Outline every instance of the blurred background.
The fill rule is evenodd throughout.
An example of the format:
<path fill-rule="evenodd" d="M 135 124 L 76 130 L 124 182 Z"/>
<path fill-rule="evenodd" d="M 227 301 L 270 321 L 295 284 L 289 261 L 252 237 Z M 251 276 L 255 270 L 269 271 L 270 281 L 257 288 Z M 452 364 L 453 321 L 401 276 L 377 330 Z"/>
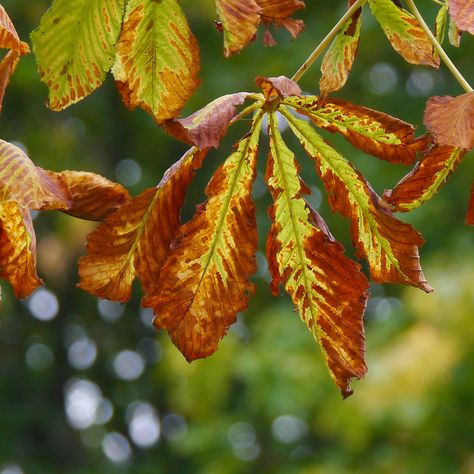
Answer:
<path fill-rule="evenodd" d="M 8 284 L 2 282 L 3 301 L 0 311 L 0 474 L 87 473 L 158 473 L 195 474 L 272 473 L 332 474 L 345 473 L 474 473 L 474 262 L 473 229 L 463 224 L 474 170 L 472 152 L 436 198 L 417 211 L 401 217 L 422 232 L 427 242 L 421 250 L 425 273 L 435 292 L 429 296 L 418 290 L 394 285 L 372 285 L 366 317 L 368 376 L 353 386 L 355 394 L 344 402 L 327 374 L 318 347 L 285 296 L 271 297 L 264 250 L 270 200 L 262 178 L 266 152 L 265 136 L 254 194 L 258 210 L 260 241 L 255 295 L 212 357 L 189 365 L 163 332 L 157 333 L 151 325 L 152 315 L 140 308 L 141 289 L 136 285 L 133 299 L 125 305 L 99 300 L 77 289 L 77 259 L 84 254 L 85 236 L 96 226 L 59 213 L 43 213 L 35 218 L 38 246 L 38 270 L 46 285 L 24 301 L 16 301 Z M 187 148 L 167 136 L 142 110 L 129 113 L 122 105 L 110 75 L 102 88 L 80 103 L 59 114 L 46 109 L 47 89 L 39 80 L 33 55 L 23 58 L 7 90 L 0 125 L 0 138 L 19 144 L 39 166 L 53 170 L 76 169 L 98 172 L 125 185 L 134 195 L 158 183 L 164 172 Z M 276 31 L 277 47 L 263 48 L 260 35 L 253 45 L 229 60 L 223 59 L 222 36 L 214 26 L 215 12 L 212 0 L 184 0 L 183 4 L 202 49 L 202 85 L 182 113 L 187 115 L 222 94 L 255 89 L 254 76 L 292 75 L 344 11 L 347 1 L 307 1 L 307 9 L 299 15 L 308 26 L 294 43 L 284 31 Z M 421 135 L 424 104 L 428 96 L 462 93 L 443 66 L 439 72 L 406 64 L 390 47 L 380 28 L 366 11 L 360 51 L 347 87 L 336 96 L 381 110 L 418 125 Z M 409 170 L 360 153 L 337 137 L 326 136 L 361 171 L 379 193 L 392 186 Z M 302 164 L 302 175 L 313 191 L 312 201 L 351 256 L 348 223 L 328 209 L 325 194 L 311 164 L 288 133 L 283 134 Z M 196 205 L 204 200 L 204 185 L 248 125 L 244 122 L 232 128 L 219 150 L 210 154 L 190 189 L 183 217 L 190 218 Z M 7 0 L 2 2 L 26 42 L 50 3 L 45 0 Z M 464 36 L 461 49 L 446 48 L 468 80 L 474 82 L 473 56 L 474 38 Z M 300 82 L 305 92 L 318 93 L 319 61 Z M 431 2 L 418 2 L 432 25 L 437 7 Z"/>

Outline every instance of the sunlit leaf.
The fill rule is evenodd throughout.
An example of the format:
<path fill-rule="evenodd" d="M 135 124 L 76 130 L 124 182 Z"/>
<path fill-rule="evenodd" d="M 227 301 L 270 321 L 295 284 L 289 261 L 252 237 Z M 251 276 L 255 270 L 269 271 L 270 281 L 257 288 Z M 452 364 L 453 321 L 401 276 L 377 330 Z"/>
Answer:
<path fill-rule="evenodd" d="M 448 145 L 463 148 L 468 150 L 474 148 L 474 92 L 469 92 L 454 98 L 450 96 L 438 97 L 431 97 L 427 104 L 424 117 L 424 123 L 430 131 L 436 134 L 437 142 L 441 145 Z"/>
<path fill-rule="evenodd" d="M 271 77 L 264 77 L 260 76 L 256 78 L 256 83 L 262 90 L 267 101 L 270 102 L 278 98 L 283 99 L 292 96 L 298 96 L 302 94 L 302 91 L 298 84 L 285 76 Z"/>
<path fill-rule="evenodd" d="M 324 56 L 321 68 L 322 75 L 320 81 L 320 87 L 321 95 L 325 96 L 332 92 L 337 91 L 343 87 L 347 80 L 355 59 L 359 44 L 361 25 L 361 9 L 358 9 L 351 18 L 347 21 L 342 30 L 338 33 L 329 49 Z"/>
<path fill-rule="evenodd" d="M 191 145 L 194 145 L 202 149 L 219 146 L 220 141 L 227 131 L 230 121 L 236 114 L 236 106 L 241 105 L 250 94 L 245 92 L 241 92 L 223 96 L 211 102 L 207 105 L 190 116 L 185 118 L 172 120 L 165 122 L 165 129 L 170 135 Z"/>
<path fill-rule="evenodd" d="M 27 43 L 21 41 L 8 15 L 2 5 L 0 3 L 0 48 L 9 49 L 17 52 L 21 55 L 29 53 L 29 47 Z"/>
<path fill-rule="evenodd" d="M 219 342 L 236 318 L 237 313 L 246 308 L 248 295 L 254 288 L 248 279 L 256 270 L 255 254 L 257 249 L 257 236 L 255 210 L 251 197 L 252 186 L 256 173 L 256 162 L 262 115 L 260 111 L 254 120 L 250 134 L 240 141 L 237 148 L 216 172 L 206 188 L 207 202 L 199 207 L 194 217 L 181 227 L 178 238 L 160 274 L 160 278 L 155 290 L 144 297 L 144 306 L 151 307 L 156 315 L 154 322 L 156 327 L 168 330 L 173 341 L 188 361 L 208 356 L 216 350 Z"/>
<path fill-rule="evenodd" d="M 260 20 L 261 9 L 256 0 L 216 0 L 216 8 L 224 30 L 224 53 L 226 57 L 239 52 L 252 41 L 255 37 Z"/>
<path fill-rule="evenodd" d="M 460 30 L 467 31 L 474 35 L 474 0 L 448 0 L 449 7 L 449 11 L 452 18 Z"/>
<path fill-rule="evenodd" d="M 4 57 L 0 63 L 0 110 L 1 112 L 5 90 L 9 82 L 11 76 L 14 72 L 19 61 L 20 57 L 19 52 L 12 50 L 7 53 Z"/>
<path fill-rule="evenodd" d="M 392 205 L 395 211 L 402 212 L 409 211 L 418 207 L 433 197 L 445 183 L 448 178 L 455 170 L 465 154 L 460 148 L 447 146 L 436 146 L 417 164 L 415 168 L 400 181 L 393 190 L 385 191 L 384 196 L 388 203 Z"/>
<path fill-rule="evenodd" d="M 466 218 L 466 223 L 470 225 L 474 226 L 474 181 L 471 190 L 470 198 L 467 215 Z"/>
<path fill-rule="evenodd" d="M 300 113 L 308 116 L 317 127 L 323 128 L 333 133 L 340 133 L 355 146 L 365 152 L 394 163 L 412 164 L 416 159 L 417 152 L 425 149 L 428 144 L 428 137 L 415 138 L 413 126 L 389 115 L 344 101 L 336 99 L 327 100 L 320 104 L 317 96 L 304 96 L 302 97 L 288 97 L 283 103 L 294 108 Z"/>
<path fill-rule="evenodd" d="M 374 15 L 384 31 L 392 46 L 408 63 L 439 67 L 439 58 L 434 56 L 434 50 L 430 40 L 414 16 L 404 9 L 397 6 L 390 0 L 369 0 L 369 4 Z"/>
<path fill-rule="evenodd" d="M 426 281 L 420 265 L 418 248 L 423 242 L 422 236 L 409 225 L 394 218 L 387 205 L 376 194 L 358 171 L 344 158 L 322 139 L 308 122 L 296 118 L 283 107 L 279 107 L 280 111 L 287 119 L 293 131 L 310 157 L 315 160 L 316 168 L 328 193 L 329 203 L 332 209 L 339 212 L 351 221 L 351 236 L 359 256 L 364 256 L 368 261 L 372 279 L 377 282 L 396 282 L 416 286 L 428 292 L 432 289 Z"/>
<path fill-rule="evenodd" d="M 71 200 L 71 206 L 63 212 L 82 219 L 97 221 L 101 221 L 131 199 L 127 190 L 119 184 L 111 181 L 98 174 L 87 172 L 67 170 L 59 173 L 49 173 L 59 178 L 67 187 Z"/>
<path fill-rule="evenodd" d="M 22 207 L 18 202 L 5 200 L 0 203 L 0 278 L 10 282 L 15 292 L 16 298 L 23 298 L 27 296 L 35 289 L 42 284 L 36 273 L 36 243 L 35 236 L 30 216 L 28 210 Z"/>
<path fill-rule="evenodd" d="M 18 147 L 0 139 L 0 201 L 13 200 L 17 201 L 20 205 L 26 208 L 38 210 L 59 209 L 67 209 L 71 203 L 69 194 L 63 183 L 59 178 L 40 168 L 35 166 L 25 152 Z"/>
<path fill-rule="evenodd" d="M 121 33 L 116 48 L 116 61 L 112 70 L 124 102 L 130 109 L 141 107 L 152 115 L 158 124 L 176 117 L 187 100 L 200 83 L 197 77 L 199 69 L 199 50 L 197 42 L 190 29 L 185 16 L 177 0 L 128 0 Z"/>
<path fill-rule="evenodd" d="M 331 376 L 345 397 L 351 394 L 350 384 L 351 378 L 360 378 L 365 374 L 363 314 L 366 306 L 368 282 L 360 270 L 360 266 L 346 257 L 340 244 L 334 241 L 323 225 L 318 226 L 319 216 L 313 220 L 310 211 L 302 196 L 303 191 L 293 153 L 285 145 L 279 131 L 275 114 L 271 113 L 269 118 L 270 146 L 266 177 L 274 202 L 270 210 L 272 224 L 267 243 L 267 257 L 272 277 L 272 291 L 277 294 L 279 285 L 283 283 L 308 328 L 319 343 Z"/>
<path fill-rule="evenodd" d="M 125 0 L 54 0 L 52 6 L 43 16 L 39 26 L 31 35 L 33 50 L 36 56 L 41 79 L 49 87 L 49 107 L 54 110 L 60 110 L 84 98 L 102 84 L 115 59 L 115 46 L 121 27 Z"/>
<path fill-rule="evenodd" d="M 148 189 L 110 215 L 105 220 L 88 238 L 87 249 L 88 255 L 79 260 L 79 272 L 81 279 L 79 287 L 100 297 L 125 302 L 130 298 L 132 283 L 137 275 L 145 291 L 149 291 L 157 282 L 160 269 L 169 252 L 170 244 L 175 238 L 180 225 L 179 216 L 186 190 L 194 175 L 194 170 L 199 168 L 206 153 L 192 148 L 176 163 L 169 169 L 157 187 Z"/>

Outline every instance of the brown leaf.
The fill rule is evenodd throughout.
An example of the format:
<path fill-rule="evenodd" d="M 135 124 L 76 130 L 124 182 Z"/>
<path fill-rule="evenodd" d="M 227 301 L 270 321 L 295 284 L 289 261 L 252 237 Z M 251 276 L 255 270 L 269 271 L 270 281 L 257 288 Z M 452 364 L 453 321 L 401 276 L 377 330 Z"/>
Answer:
<path fill-rule="evenodd" d="M 435 195 L 458 166 L 465 154 L 460 148 L 447 146 L 435 146 L 415 167 L 412 171 L 405 176 L 396 186 L 393 190 L 385 190 L 384 195 L 387 202 L 392 206 L 395 211 L 400 212 L 410 211 L 420 206 Z"/>
<path fill-rule="evenodd" d="M 17 202 L 9 200 L 0 202 L 0 278 L 9 281 L 13 287 L 17 298 L 24 298 L 42 284 L 36 273 L 36 241 L 31 219 L 29 212 Z"/>
<path fill-rule="evenodd" d="M 262 90 L 268 102 L 278 97 L 282 99 L 292 96 L 297 96 L 302 95 L 302 91 L 298 84 L 290 79 L 284 76 L 266 78 L 259 75 L 256 79 L 256 83 Z"/>
<path fill-rule="evenodd" d="M 211 355 L 217 348 L 219 342 L 236 318 L 237 313 L 246 308 L 248 295 L 254 288 L 247 278 L 256 271 L 255 255 L 257 248 L 257 236 L 255 210 L 251 197 L 252 187 L 256 172 L 256 163 L 262 111 L 254 119 L 252 130 L 248 136 L 241 140 L 237 148 L 216 172 L 206 188 L 207 202 L 199 207 L 193 218 L 181 227 L 178 238 L 160 273 L 160 278 L 155 290 L 144 297 L 143 305 L 152 308 L 156 316 L 154 323 L 157 328 L 165 328 L 169 333 L 174 343 L 189 361 Z"/>
<path fill-rule="evenodd" d="M 11 76 L 14 72 L 19 61 L 20 57 L 19 52 L 11 50 L 7 53 L 0 63 L 0 110 L 1 112 L 5 91 L 7 86 L 9 82 Z"/>
<path fill-rule="evenodd" d="M 166 131 L 172 136 L 191 145 L 196 146 L 201 149 L 213 147 L 218 148 L 220 141 L 226 133 L 231 119 L 236 115 L 236 106 L 241 105 L 250 94 L 246 92 L 241 92 L 223 96 L 213 101 L 190 116 L 185 118 L 172 120 L 165 122 L 164 126 Z"/>
<path fill-rule="evenodd" d="M 0 48 L 8 49 L 13 50 L 22 55 L 29 53 L 29 48 L 28 44 L 21 41 L 8 15 L 2 5 L 0 3 Z"/>
<path fill-rule="evenodd" d="M 291 35 L 294 39 L 304 28 L 304 24 L 302 20 L 297 20 L 290 18 L 297 10 L 305 8 L 305 3 L 301 0 L 256 0 L 262 10 L 261 16 L 263 24 L 274 24 L 285 28 Z"/>
<path fill-rule="evenodd" d="M 449 11 L 452 18 L 460 30 L 467 31 L 474 36 L 474 0 L 448 0 L 449 7 Z"/>
<path fill-rule="evenodd" d="M 71 203 L 68 191 L 61 180 L 53 174 L 35 166 L 26 154 L 21 149 L 14 145 L 0 139 L 0 200 L 15 200 L 23 207 L 36 210 L 63 210 L 68 208 Z"/>
<path fill-rule="evenodd" d="M 467 215 L 466 216 L 466 224 L 474 226 L 474 182 L 473 182 L 471 190 L 470 198 Z"/>
<path fill-rule="evenodd" d="M 206 153 L 193 148 L 168 170 L 159 185 L 155 188 L 147 189 L 138 196 L 122 206 L 114 213 L 108 216 L 100 226 L 89 235 L 87 246 L 88 255 L 79 260 L 79 274 L 81 278 L 79 287 L 102 298 L 124 302 L 130 298 L 132 284 L 137 274 L 145 291 L 148 292 L 157 282 L 160 269 L 169 252 L 170 245 L 175 238 L 180 225 L 179 214 L 184 200 L 186 189 L 194 176 L 194 170 L 200 167 Z"/>
<path fill-rule="evenodd" d="M 67 170 L 59 173 L 50 172 L 50 174 L 57 176 L 66 186 L 71 197 L 71 206 L 64 212 L 70 215 L 86 220 L 99 221 L 103 220 L 110 214 L 114 212 L 131 198 L 127 190 L 121 185 L 111 181 L 98 174 L 87 172 Z"/>
<path fill-rule="evenodd" d="M 224 53 L 226 57 L 239 52 L 252 41 L 255 37 L 260 20 L 261 9 L 256 0 L 216 0 L 216 8 L 224 30 Z"/>
<path fill-rule="evenodd" d="M 468 150 L 474 148 L 474 92 L 469 92 L 456 97 L 447 96 L 441 97 L 438 96 L 430 98 L 425 109 L 424 122 L 428 129 L 436 135 L 437 141 L 440 145 L 448 145 L 462 148 Z"/>
<path fill-rule="evenodd" d="M 318 96 L 304 96 L 302 97 L 291 97 L 285 100 L 284 104 L 293 107 L 300 113 L 309 117 L 316 126 L 332 133 L 340 133 L 351 143 L 361 150 L 374 156 L 393 163 L 410 164 L 416 160 L 417 153 L 426 150 L 431 140 L 427 135 L 418 138 L 414 137 L 415 128 L 410 124 L 384 113 L 368 108 L 337 99 L 326 100 L 321 105 Z"/>

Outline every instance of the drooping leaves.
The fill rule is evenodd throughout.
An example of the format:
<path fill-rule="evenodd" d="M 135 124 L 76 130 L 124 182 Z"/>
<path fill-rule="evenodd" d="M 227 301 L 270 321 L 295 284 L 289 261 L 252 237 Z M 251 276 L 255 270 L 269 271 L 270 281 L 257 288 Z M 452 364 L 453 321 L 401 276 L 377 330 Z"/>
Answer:
<path fill-rule="evenodd" d="M 283 283 L 308 328 L 319 343 L 331 376 L 345 397 L 351 394 L 350 384 L 351 378 L 360 378 L 367 372 L 364 357 L 364 331 L 362 318 L 366 303 L 368 283 L 359 266 L 345 256 L 341 245 L 333 240 L 323 226 L 318 226 L 311 216 L 309 208 L 302 197 L 304 191 L 298 175 L 293 153 L 286 147 L 278 130 L 275 114 L 271 113 L 269 118 L 270 146 L 266 177 L 274 202 L 270 210 L 272 224 L 267 243 L 267 257 L 272 277 L 272 291 L 277 294 L 279 285 Z"/>
<path fill-rule="evenodd" d="M 450 14 L 459 29 L 463 31 L 468 31 L 469 33 L 474 35 L 474 0 L 448 0 Z"/>
<path fill-rule="evenodd" d="M 197 77 L 199 69 L 199 50 L 197 42 L 189 28 L 187 21 L 177 0 L 128 0 L 121 32 L 116 48 L 116 61 L 112 70 L 119 90 L 126 106 L 130 108 L 141 107 L 152 115 L 158 124 L 177 116 L 184 104 L 200 83 Z"/>
<path fill-rule="evenodd" d="M 36 273 L 36 241 L 31 219 L 29 212 L 17 202 L 12 200 L 2 200 L 0 203 L 0 278 L 10 282 L 15 292 L 16 298 L 24 298 L 42 284 Z"/>
<path fill-rule="evenodd" d="M 130 298 L 132 282 L 138 276 L 146 293 L 157 283 L 160 270 L 169 252 L 170 245 L 175 238 L 180 224 L 179 215 L 184 199 L 186 189 L 194 175 L 194 170 L 200 167 L 206 152 L 193 148 L 169 169 L 157 187 L 148 189 L 107 217 L 103 223 L 89 236 L 87 246 L 88 255 L 79 260 L 79 272 L 81 279 L 79 287 L 102 298 L 124 302 Z"/>
<path fill-rule="evenodd" d="M 435 35 L 439 43 L 442 44 L 445 37 L 448 24 L 448 4 L 443 4 L 439 10 L 436 17 L 435 26 Z"/>
<path fill-rule="evenodd" d="M 470 198 L 467 215 L 466 218 L 466 224 L 474 226 L 474 182 L 473 182 L 471 190 Z"/>
<path fill-rule="evenodd" d="M 462 32 L 457 26 L 451 17 L 448 32 L 448 36 L 450 44 L 455 47 L 459 48 L 460 46 L 461 41 L 462 37 Z"/>
<path fill-rule="evenodd" d="M 31 35 L 33 50 L 36 56 L 41 79 L 49 87 L 49 108 L 59 111 L 84 98 L 102 84 L 115 59 L 115 47 L 122 23 L 125 0 L 54 0 L 52 6 L 43 16 L 39 26 Z"/>
<path fill-rule="evenodd" d="M 283 108 L 279 108 L 287 119 L 293 131 L 310 157 L 315 160 L 316 168 L 328 193 L 329 202 L 333 210 L 338 211 L 351 221 L 352 240 L 360 256 L 364 256 L 368 262 L 372 278 L 375 282 L 396 282 L 415 286 L 428 292 L 432 290 L 426 281 L 420 266 L 418 248 L 423 242 L 422 236 L 409 225 L 395 219 L 387 206 L 376 194 L 358 171 L 346 160 L 320 137 L 308 123 L 295 117 Z"/>
<path fill-rule="evenodd" d="M 454 98 L 449 96 L 439 97 L 431 97 L 427 104 L 424 117 L 425 124 L 430 131 L 436 134 L 437 142 L 441 145 L 446 145 L 458 147 L 468 150 L 474 148 L 474 92 L 469 92 Z"/>
<path fill-rule="evenodd" d="M 259 111 L 253 122 L 251 131 L 238 145 L 236 149 L 214 175 L 206 189 L 208 201 L 198 209 L 194 217 L 180 228 L 178 239 L 161 271 L 157 287 L 144 298 L 144 306 L 151 307 L 156 315 L 154 323 L 157 328 L 164 328 L 169 332 L 173 341 L 188 361 L 208 356 L 216 350 L 219 342 L 236 318 L 237 313 L 246 308 L 248 295 L 254 288 L 248 279 L 256 270 L 255 254 L 257 249 L 257 237 L 254 205 L 251 199 L 252 186 L 256 173 L 256 162 L 262 115 Z"/>
<path fill-rule="evenodd" d="M 308 116 L 317 127 L 325 129 L 333 133 L 340 133 L 352 144 L 363 151 L 385 160 L 395 163 L 411 164 L 415 161 L 417 152 L 424 150 L 428 144 L 428 137 L 423 137 L 416 139 L 414 135 L 414 127 L 409 124 L 384 113 L 336 99 L 326 100 L 321 105 L 318 96 L 304 96 L 302 97 L 290 97 L 284 100 L 284 104 L 295 108 L 298 112 Z"/>
<path fill-rule="evenodd" d="M 172 136 L 191 145 L 197 146 L 202 149 L 213 147 L 218 148 L 220 141 L 227 131 L 230 122 L 236 115 L 236 106 L 241 105 L 250 94 L 245 92 L 241 92 L 223 96 L 211 102 L 203 108 L 186 118 L 171 120 L 165 122 L 165 130 Z"/>
<path fill-rule="evenodd" d="M 274 24 L 286 28 L 294 39 L 304 29 L 304 23 L 300 20 L 290 18 L 298 10 L 305 7 L 303 0 L 216 0 L 216 4 L 217 12 L 222 24 L 224 32 L 224 53 L 226 57 L 239 52 L 255 38 L 258 27 L 262 22 L 266 28 L 264 36 L 264 43 L 267 47 L 276 44 L 268 28 L 269 24 Z"/>
<path fill-rule="evenodd" d="M 404 9 L 398 6 L 391 0 L 369 0 L 370 7 L 375 17 L 381 26 L 394 49 L 409 63 L 430 66 L 435 68 L 439 67 L 440 62 L 438 57 L 436 57 L 430 40 L 414 16 Z"/>
<path fill-rule="evenodd" d="M 403 212 L 412 210 L 420 206 L 434 196 L 444 184 L 457 167 L 466 153 L 458 147 L 442 146 L 435 146 L 415 167 L 412 171 L 405 176 L 396 186 L 393 190 L 385 191 L 384 196 L 388 203 L 392 205 L 393 209 L 398 212 Z"/>
<path fill-rule="evenodd" d="M 70 197 L 61 180 L 56 176 L 40 168 L 35 166 L 25 152 L 13 144 L 0 140 L 0 201 L 11 200 L 17 201 L 23 207 L 36 210 L 67 209 L 71 204 Z"/>
<path fill-rule="evenodd" d="M 332 92 L 340 90 L 345 84 L 347 80 L 355 59 L 359 44 L 361 25 L 361 15 L 362 9 L 358 9 L 350 19 L 346 23 L 343 28 L 337 35 L 324 57 L 321 67 L 320 92 L 323 97 Z"/>

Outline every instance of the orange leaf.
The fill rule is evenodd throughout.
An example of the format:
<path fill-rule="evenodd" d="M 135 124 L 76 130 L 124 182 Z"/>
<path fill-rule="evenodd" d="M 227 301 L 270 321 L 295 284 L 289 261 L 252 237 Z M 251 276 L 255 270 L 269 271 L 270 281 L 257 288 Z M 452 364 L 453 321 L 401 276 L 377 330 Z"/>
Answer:
<path fill-rule="evenodd" d="M 241 141 L 236 149 L 216 172 L 206 188 L 207 202 L 199 207 L 194 217 L 181 227 L 178 238 L 160 273 L 160 278 L 155 290 L 145 296 L 143 305 L 152 308 L 156 316 L 154 323 L 156 327 L 168 330 L 173 341 L 188 361 L 209 356 L 215 351 L 220 340 L 226 333 L 229 327 L 236 319 L 236 314 L 246 308 L 248 295 L 254 288 L 247 278 L 256 271 L 255 255 L 257 248 L 257 237 L 255 209 L 251 199 L 252 186 L 256 173 L 256 163 L 262 111 L 255 117 L 251 133 Z"/>
<path fill-rule="evenodd" d="M 241 92 L 223 96 L 213 101 L 190 116 L 185 118 L 172 120 L 165 122 L 165 130 L 172 136 L 191 145 L 196 146 L 201 149 L 213 147 L 218 148 L 220 141 L 227 131 L 230 121 L 236 114 L 236 106 L 241 105 L 250 94 L 246 92 Z"/>
<path fill-rule="evenodd" d="M 412 171 L 405 176 L 396 186 L 393 190 L 388 190 L 384 192 L 384 196 L 389 204 L 392 205 L 394 210 L 400 212 L 409 211 L 418 207 L 435 195 L 458 166 L 465 154 L 460 148 L 445 146 L 435 146 L 415 167 Z"/>
<path fill-rule="evenodd" d="M 363 315 L 366 306 L 368 282 L 359 265 L 345 256 L 342 246 L 333 239 L 321 217 L 306 204 L 301 195 L 306 191 L 299 178 L 294 155 L 283 143 L 273 112 L 269 117 L 270 131 L 270 152 L 267 165 L 266 179 L 274 201 L 269 211 L 272 224 L 267 243 L 267 258 L 272 276 L 271 290 L 277 295 L 279 285 L 283 283 L 308 328 L 319 343 L 331 376 L 345 398 L 351 394 L 350 383 L 352 378 L 361 378 L 367 370 L 364 358 L 364 338 Z"/>
<path fill-rule="evenodd" d="M 305 3 L 301 0 L 256 0 L 262 9 L 261 17 L 263 23 L 267 25 L 272 24 L 283 27 L 290 33 L 294 40 L 304 28 L 304 24 L 302 20 L 297 20 L 290 18 L 296 11 L 305 7 Z M 266 45 L 271 45 L 272 39 L 270 35 L 270 41 L 266 40 Z"/>
<path fill-rule="evenodd" d="M 138 196 L 122 206 L 114 213 L 108 216 L 105 220 L 88 238 L 87 249 L 88 255 L 79 260 L 79 272 L 81 279 L 79 287 L 99 297 L 126 302 L 130 297 L 133 280 L 138 276 L 146 292 L 157 282 L 160 269 L 168 254 L 170 245 L 175 238 L 180 224 L 179 215 L 184 199 L 186 189 L 194 175 L 194 170 L 200 167 L 206 152 L 194 148 L 189 151 L 167 171 L 159 185 L 155 188 L 147 189 Z"/>
<path fill-rule="evenodd" d="M 275 100 L 278 96 L 281 99 L 293 96 L 298 96 L 302 95 L 302 91 L 298 84 L 290 79 L 284 76 L 266 78 L 259 75 L 256 79 L 256 83 L 262 90 L 267 101 Z"/>
<path fill-rule="evenodd" d="M 27 155 L 21 149 L 14 145 L 0 139 L 0 200 L 15 200 L 21 205 L 26 208 L 38 210 L 67 209 L 70 205 L 70 197 L 68 191 L 61 180 L 56 176 L 34 165 Z"/>
<path fill-rule="evenodd" d="M 424 123 L 430 131 L 436 134 L 437 142 L 441 145 L 448 145 L 458 147 L 469 150 L 474 147 L 474 92 L 469 92 L 456 97 L 447 96 L 441 97 L 438 96 L 430 98 L 427 104 L 424 117 Z"/>
<path fill-rule="evenodd" d="M 452 18 L 460 30 L 467 31 L 474 35 L 474 0 L 448 0 L 449 7 L 449 11 Z"/>
<path fill-rule="evenodd" d="M 18 298 L 23 298 L 27 296 L 35 289 L 42 284 L 36 273 L 36 241 L 31 219 L 29 212 L 18 203 L 12 200 L 0 202 L 0 278 L 8 280 L 11 284 Z"/>
<path fill-rule="evenodd" d="M 0 48 L 10 49 L 15 51 L 22 55 L 29 53 L 29 48 L 28 44 L 21 41 L 8 15 L 2 5 L 0 5 Z"/>
<path fill-rule="evenodd" d="M 325 100 L 321 105 L 318 96 L 304 96 L 302 97 L 291 97 L 285 100 L 284 104 L 293 107 L 300 113 L 308 116 L 315 125 L 332 133 L 339 133 L 360 150 L 387 161 L 404 164 L 412 164 L 416 159 L 417 153 L 426 149 L 430 142 L 429 137 L 425 136 L 418 138 L 414 137 L 414 127 L 410 124 L 386 114 L 366 107 L 356 105 L 342 100 L 335 99 Z"/>
<path fill-rule="evenodd" d="M 127 190 L 121 185 L 107 179 L 100 175 L 88 172 L 66 170 L 59 173 L 50 173 L 60 179 L 66 186 L 71 197 L 71 205 L 65 212 L 70 215 L 86 220 L 99 221 L 103 220 L 110 214 L 114 212 L 131 198 Z"/>
<path fill-rule="evenodd" d="M 466 218 L 466 223 L 470 225 L 474 226 L 474 181 L 471 190 L 470 200 L 469 204 L 468 211 Z"/>
<path fill-rule="evenodd" d="M 14 72 L 19 61 L 20 57 L 18 52 L 12 50 L 7 53 L 4 57 L 0 63 L 0 110 L 1 112 L 5 91 L 7 86 L 9 82 L 11 76 Z"/>

